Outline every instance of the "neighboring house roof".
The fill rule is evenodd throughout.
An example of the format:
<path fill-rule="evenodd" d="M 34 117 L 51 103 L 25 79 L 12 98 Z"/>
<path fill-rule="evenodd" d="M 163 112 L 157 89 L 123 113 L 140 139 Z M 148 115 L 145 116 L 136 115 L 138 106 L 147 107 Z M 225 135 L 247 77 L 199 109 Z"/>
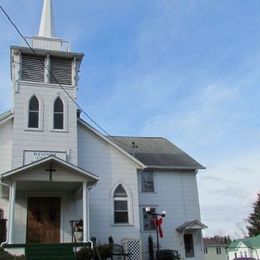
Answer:
<path fill-rule="evenodd" d="M 150 168 L 177 169 L 205 169 L 204 167 L 175 145 L 165 138 L 159 137 L 138 137 L 116 136 L 109 136 L 108 139 L 115 143 L 127 152 L 132 155 L 148 167 Z M 133 148 L 133 142 L 136 147 L 138 148 Z"/>
<path fill-rule="evenodd" d="M 242 242 L 246 247 L 251 248 L 260 249 L 260 233 L 258 236 L 252 237 L 241 239 L 236 240 L 231 242 L 229 246 L 228 247 L 228 251 L 236 251 L 239 247 Z"/>
<path fill-rule="evenodd" d="M 217 240 L 218 239 L 210 238 L 203 238 L 203 240 L 204 246 L 211 247 L 211 246 L 214 247 L 227 247 L 227 244 L 224 243 Z"/>
<path fill-rule="evenodd" d="M 206 229 L 207 227 L 207 226 L 198 220 L 193 220 L 195 221 L 189 221 L 184 223 L 176 228 L 177 231 L 180 232 L 196 230 Z"/>

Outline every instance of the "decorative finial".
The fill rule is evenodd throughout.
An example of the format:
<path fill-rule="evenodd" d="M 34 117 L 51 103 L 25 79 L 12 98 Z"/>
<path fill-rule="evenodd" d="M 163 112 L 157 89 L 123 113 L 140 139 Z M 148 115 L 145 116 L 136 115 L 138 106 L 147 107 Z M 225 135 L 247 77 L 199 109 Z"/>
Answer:
<path fill-rule="evenodd" d="M 55 30 L 54 21 L 52 4 L 52 0 L 44 0 L 42 12 L 40 27 L 38 36 L 41 37 L 46 37 L 51 38 L 55 37 Z"/>
<path fill-rule="evenodd" d="M 135 151 L 138 147 L 133 140 L 132 145 L 132 154 L 134 158 L 135 156 Z"/>

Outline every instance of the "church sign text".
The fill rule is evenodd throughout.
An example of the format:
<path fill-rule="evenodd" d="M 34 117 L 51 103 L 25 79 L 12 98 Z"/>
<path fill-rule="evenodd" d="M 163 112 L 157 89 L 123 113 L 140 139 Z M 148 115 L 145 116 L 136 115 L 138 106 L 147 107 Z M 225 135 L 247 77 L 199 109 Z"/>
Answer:
<path fill-rule="evenodd" d="M 66 161 L 66 152 L 48 151 L 24 151 L 24 165 L 37 161 L 50 156 L 55 156 L 65 161 Z"/>

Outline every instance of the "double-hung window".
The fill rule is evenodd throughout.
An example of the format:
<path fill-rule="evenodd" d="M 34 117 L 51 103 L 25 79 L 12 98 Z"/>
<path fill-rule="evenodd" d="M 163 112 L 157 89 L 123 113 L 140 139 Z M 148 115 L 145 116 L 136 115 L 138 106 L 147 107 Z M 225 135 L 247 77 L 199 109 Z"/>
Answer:
<path fill-rule="evenodd" d="M 150 214 L 147 213 L 145 209 L 145 208 L 142 209 L 143 213 L 143 230 L 146 231 L 151 231 L 156 230 L 154 219 L 154 217 Z M 155 208 L 150 208 L 151 210 L 151 212 L 155 212 Z"/>
<path fill-rule="evenodd" d="M 125 190 L 121 184 L 119 184 L 115 190 L 113 195 L 114 211 L 114 224 L 128 224 L 129 222 L 128 202 L 128 198 L 127 194 Z"/>
<path fill-rule="evenodd" d="M 141 172 L 141 192 L 153 192 L 155 191 L 154 186 L 154 173 L 149 171 L 143 171 L 145 172 Z"/>

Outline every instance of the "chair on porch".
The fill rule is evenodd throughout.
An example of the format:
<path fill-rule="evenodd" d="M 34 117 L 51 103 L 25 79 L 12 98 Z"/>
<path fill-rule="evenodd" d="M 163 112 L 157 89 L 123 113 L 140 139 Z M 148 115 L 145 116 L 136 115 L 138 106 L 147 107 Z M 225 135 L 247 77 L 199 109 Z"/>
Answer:
<path fill-rule="evenodd" d="M 118 244 L 114 244 L 114 242 L 112 236 L 111 236 L 107 239 L 109 240 L 109 244 L 111 249 L 111 257 L 110 255 L 111 260 L 113 260 L 113 256 L 123 256 L 123 258 L 124 260 L 127 259 L 131 260 L 131 253 L 126 253 L 124 250 L 123 246 Z"/>

